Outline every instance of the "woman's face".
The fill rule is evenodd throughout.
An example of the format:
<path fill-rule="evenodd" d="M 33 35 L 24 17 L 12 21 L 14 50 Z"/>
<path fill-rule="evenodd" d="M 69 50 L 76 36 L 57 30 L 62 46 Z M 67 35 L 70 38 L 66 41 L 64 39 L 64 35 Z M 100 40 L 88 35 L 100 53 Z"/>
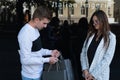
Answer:
<path fill-rule="evenodd" d="M 93 24 L 96 30 L 99 30 L 100 28 L 100 22 L 97 17 L 98 16 L 93 16 Z"/>

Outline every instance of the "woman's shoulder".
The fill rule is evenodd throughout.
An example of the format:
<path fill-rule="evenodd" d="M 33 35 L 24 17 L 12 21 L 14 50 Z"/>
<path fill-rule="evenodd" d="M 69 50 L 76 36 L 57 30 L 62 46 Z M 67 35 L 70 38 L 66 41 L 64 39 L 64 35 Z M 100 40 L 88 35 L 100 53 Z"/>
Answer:
<path fill-rule="evenodd" d="M 110 30 L 109 34 L 110 38 L 116 38 L 116 35 L 112 32 Z"/>

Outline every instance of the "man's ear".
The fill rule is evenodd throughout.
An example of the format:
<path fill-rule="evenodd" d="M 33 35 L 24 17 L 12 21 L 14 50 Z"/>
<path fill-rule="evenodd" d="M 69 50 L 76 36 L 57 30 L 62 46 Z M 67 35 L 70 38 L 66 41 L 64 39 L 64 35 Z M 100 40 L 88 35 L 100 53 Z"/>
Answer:
<path fill-rule="evenodd" d="M 39 18 L 35 18 L 35 21 L 40 21 L 40 19 Z"/>
<path fill-rule="evenodd" d="M 38 18 L 36 18 L 34 19 L 35 23 L 39 22 L 41 20 Z"/>

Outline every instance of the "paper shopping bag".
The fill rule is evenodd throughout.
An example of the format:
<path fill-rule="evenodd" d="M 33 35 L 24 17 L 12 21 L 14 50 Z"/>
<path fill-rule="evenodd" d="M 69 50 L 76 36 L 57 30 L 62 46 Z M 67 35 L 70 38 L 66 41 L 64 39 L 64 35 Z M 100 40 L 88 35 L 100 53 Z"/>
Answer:
<path fill-rule="evenodd" d="M 43 80 L 67 80 L 67 72 L 65 66 L 64 60 L 63 59 L 59 60 L 57 63 L 53 64 L 49 64 L 49 63 L 44 64 L 43 72 L 41 77 L 42 79 Z"/>
<path fill-rule="evenodd" d="M 42 78 L 42 80 L 67 80 L 66 70 L 61 70 L 63 71 L 48 71 L 50 72 L 46 71 L 43 71 Z"/>
<path fill-rule="evenodd" d="M 65 64 L 67 73 L 67 80 L 74 80 L 74 77 L 72 65 L 70 59 L 66 59 L 64 60 Z"/>

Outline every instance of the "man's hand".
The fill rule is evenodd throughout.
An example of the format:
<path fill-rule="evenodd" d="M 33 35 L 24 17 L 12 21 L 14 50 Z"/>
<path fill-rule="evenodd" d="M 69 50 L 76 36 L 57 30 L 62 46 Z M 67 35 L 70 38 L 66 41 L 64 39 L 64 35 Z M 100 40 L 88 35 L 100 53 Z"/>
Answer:
<path fill-rule="evenodd" d="M 50 57 L 50 59 L 49 63 L 51 64 L 55 64 L 58 60 L 58 58 L 54 57 Z"/>
<path fill-rule="evenodd" d="M 57 50 L 52 50 L 52 57 L 56 57 L 56 58 L 60 56 L 60 52 Z"/>

